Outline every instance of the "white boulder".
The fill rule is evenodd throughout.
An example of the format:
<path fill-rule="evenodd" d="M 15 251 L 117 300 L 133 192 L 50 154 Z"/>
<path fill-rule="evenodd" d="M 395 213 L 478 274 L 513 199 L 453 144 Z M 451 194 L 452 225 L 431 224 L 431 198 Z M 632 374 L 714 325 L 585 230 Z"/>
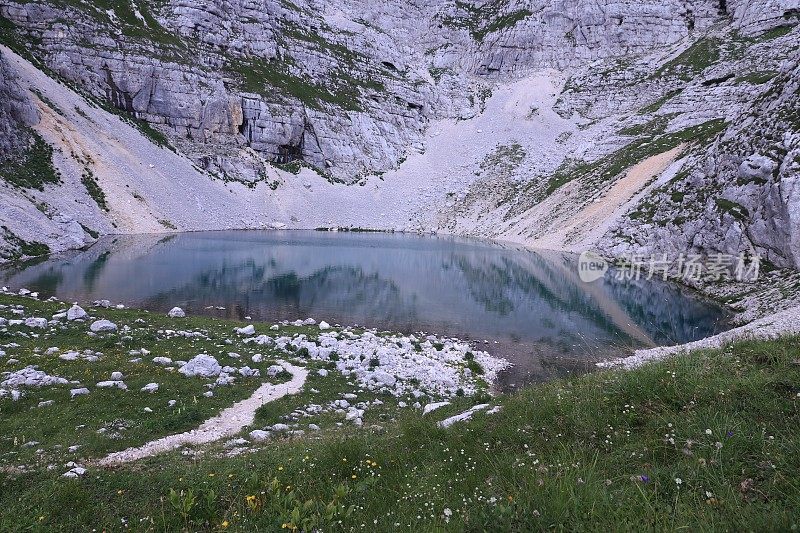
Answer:
<path fill-rule="evenodd" d="M 222 368 L 218 361 L 213 357 L 207 354 L 199 354 L 190 360 L 177 371 L 189 377 L 195 376 L 206 377 L 215 377 L 220 375 Z"/>
<path fill-rule="evenodd" d="M 237 328 L 236 331 L 239 334 L 245 336 L 250 336 L 255 335 L 255 328 L 252 324 L 241 328 Z"/>
<path fill-rule="evenodd" d="M 173 318 L 183 318 L 186 316 L 185 312 L 182 308 L 178 307 L 174 307 L 167 313 L 168 317 Z"/>
<path fill-rule="evenodd" d="M 252 441 L 258 442 L 262 442 L 268 440 L 269 440 L 271 434 L 267 431 L 261 430 L 254 430 L 249 433 L 249 437 L 250 437 Z"/>
<path fill-rule="evenodd" d="M 117 332 L 117 325 L 108 320 L 102 319 L 94 322 L 90 325 L 90 331 L 96 333 L 113 332 Z"/>
<path fill-rule="evenodd" d="M 157 392 L 160 386 L 156 383 L 149 383 L 140 389 L 142 392 L 153 393 Z"/>
<path fill-rule="evenodd" d="M 119 380 L 109 380 L 105 381 L 97 382 L 96 386 L 99 388 L 112 388 L 116 387 L 122 390 L 127 390 L 127 385 L 123 382 Z"/>
<path fill-rule="evenodd" d="M 67 310 L 66 316 L 67 320 L 72 321 L 77 320 L 84 319 L 88 316 L 86 311 L 75 303 L 71 308 Z"/>
<path fill-rule="evenodd" d="M 450 402 L 446 401 L 440 402 L 430 403 L 424 406 L 423 415 L 426 415 L 433 411 L 445 406 L 450 405 Z"/>
<path fill-rule="evenodd" d="M 389 387 L 393 387 L 396 383 L 397 380 L 396 377 L 384 371 L 376 371 L 373 375 L 374 380 L 378 383 Z"/>
<path fill-rule="evenodd" d="M 82 467 L 74 467 L 67 472 L 62 475 L 62 477 L 71 478 L 77 478 L 85 475 L 86 469 Z"/>
<path fill-rule="evenodd" d="M 0 383 L 0 387 L 15 389 L 21 387 L 42 387 L 65 384 L 69 383 L 65 378 L 49 375 L 45 372 L 37 369 L 33 366 L 29 366 L 20 370 L 8 374 L 4 380 Z"/>
<path fill-rule="evenodd" d="M 281 373 L 285 370 L 283 366 L 279 365 L 272 365 L 268 367 L 267 372 L 267 376 L 270 377 L 274 377 Z"/>
<path fill-rule="evenodd" d="M 46 328 L 48 323 L 47 319 L 38 317 L 30 317 L 25 320 L 25 326 L 32 328 Z"/>

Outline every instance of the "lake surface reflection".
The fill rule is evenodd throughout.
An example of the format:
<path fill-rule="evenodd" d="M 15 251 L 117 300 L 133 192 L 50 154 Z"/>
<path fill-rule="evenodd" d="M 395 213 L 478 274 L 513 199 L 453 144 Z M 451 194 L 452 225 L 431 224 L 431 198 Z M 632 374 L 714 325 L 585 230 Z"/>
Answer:
<path fill-rule="evenodd" d="M 345 325 L 355 324 L 410 333 L 420 331 L 475 340 L 483 350 L 509 358 L 516 366 L 501 377 L 504 388 L 592 369 L 598 359 L 629 353 L 633 348 L 686 342 L 719 332 L 726 327 L 725 312 L 679 287 L 656 281 L 620 282 L 611 276 L 587 285 L 577 277 L 577 256 L 453 238 L 382 234 L 279 231 L 233 231 L 178 234 L 167 236 L 119 236 L 105 238 L 87 251 L 68 253 L 38 263 L 6 267 L 0 275 L 5 285 L 39 291 L 43 295 L 83 302 L 105 299 L 130 306 L 165 312 L 177 304 L 191 314 L 270 321 L 311 317 Z"/>

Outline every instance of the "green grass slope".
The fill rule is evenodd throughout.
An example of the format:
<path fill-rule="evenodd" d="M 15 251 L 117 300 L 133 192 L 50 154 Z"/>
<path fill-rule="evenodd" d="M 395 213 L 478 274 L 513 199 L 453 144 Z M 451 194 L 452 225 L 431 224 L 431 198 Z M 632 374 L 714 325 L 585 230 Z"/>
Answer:
<path fill-rule="evenodd" d="M 275 531 L 282 530 L 536 531 L 540 530 L 607 531 L 721 530 L 788 531 L 800 526 L 800 338 L 786 338 L 767 342 L 743 342 L 719 351 L 700 352 L 649 365 L 633 371 L 607 371 L 531 387 L 498 400 L 503 410 L 443 430 L 435 422 L 470 405 L 471 399 L 429 415 L 396 411 L 370 421 L 362 428 L 333 426 L 305 436 L 271 441 L 251 452 L 229 458 L 221 444 L 204 448 L 202 455 L 169 454 L 114 468 L 90 467 L 86 478 L 62 479 L 63 467 L 19 473 L 5 467 L 0 475 L 0 531 L 179 530 Z M 33 411 L 0 399 L 0 422 L 6 435 L 12 425 L 24 426 Z M 185 427 L 208 413 L 195 411 L 191 417 L 148 428 L 157 434 Z M 71 431 L 77 419 L 61 411 L 48 420 L 54 432 Z M 112 397 L 96 395 L 97 409 L 127 408 Z M 154 316 L 127 310 L 128 319 L 139 317 L 153 324 Z M 264 420 L 277 416 L 272 406 L 259 414 Z M 232 389 L 225 401 L 232 401 L 240 389 Z"/>

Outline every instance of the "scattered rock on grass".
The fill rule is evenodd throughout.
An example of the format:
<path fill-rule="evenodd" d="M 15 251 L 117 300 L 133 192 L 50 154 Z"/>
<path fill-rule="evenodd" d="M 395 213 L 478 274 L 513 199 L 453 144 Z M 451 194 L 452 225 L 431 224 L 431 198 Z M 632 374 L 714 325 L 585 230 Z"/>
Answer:
<path fill-rule="evenodd" d="M 174 307 L 168 312 L 168 316 L 172 318 L 183 318 L 186 316 L 185 312 L 182 308 L 178 307 Z"/>
<path fill-rule="evenodd" d="M 160 386 L 156 383 L 149 383 L 140 389 L 142 392 L 153 393 L 157 392 Z"/>
<path fill-rule="evenodd" d="M 239 334 L 245 336 L 251 336 L 255 334 L 255 328 L 252 324 L 241 328 L 237 328 L 236 331 Z"/>
<path fill-rule="evenodd" d="M 46 372 L 39 370 L 34 366 L 28 366 L 23 369 L 13 372 L 7 374 L 5 379 L 0 383 L 0 387 L 5 387 L 13 389 L 21 387 L 41 387 L 65 384 L 69 381 L 61 377 L 48 375 Z"/>
<path fill-rule="evenodd" d="M 90 327 L 90 331 L 94 333 L 115 332 L 117 331 L 117 325 L 110 321 L 103 319 L 96 321 L 92 323 Z"/>
<path fill-rule="evenodd" d="M 261 430 L 254 430 L 249 433 L 249 437 L 255 442 L 262 442 L 270 439 L 271 433 L 267 431 Z"/>
<path fill-rule="evenodd" d="M 445 406 L 450 405 L 450 402 L 446 401 L 438 402 L 432 403 L 425 405 L 423 411 L 423 416 L 433 411 Z"/>
<path fill-rule="evenodd" d="M 26 327 L 43 329 L 47 327 L 48 323 L 47 319 L 38 317 L 30 317 L 25 319 L 25 323 Z"/>
<path fill-rule="evenodd" d="M 220 375 L 222 368 L 217 359 L 207 354 L 199 354 L 190 360 L 178 370 L 179 372 L 189 377 L 197 376 L 204 377 L 215 377 Z"/>
<path fill-rule="evenodd" d="M 67 310 L 66 316 L 67 320 L 72 321 L 77 320 L 84 319 L 88 316 L 85 310 L 76 304 L 74 304 L 71 308 Z"/>
<path fill-rule="evenodd" d="M 123 381 L 119 380 L 109 380 L 105 381 L 97 382 L 96 386 L 99 388 L 111 388 L 115 387 L 123 390 L 127 390 L 127 385 Z"/>
<path fill-rule="evenodd" d="M 62 477 L 71 478 L 76 478 L 84 476 L 86 472 L 86 469 L 82 467 L 77 466 L 72 468 L 67 472 L 61 475 Z"/>

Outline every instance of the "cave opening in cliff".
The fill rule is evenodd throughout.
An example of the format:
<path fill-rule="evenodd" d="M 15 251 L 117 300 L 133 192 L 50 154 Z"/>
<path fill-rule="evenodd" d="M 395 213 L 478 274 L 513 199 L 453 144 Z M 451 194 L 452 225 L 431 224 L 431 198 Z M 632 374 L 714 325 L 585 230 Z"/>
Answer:
<path fill-rule="evenodd" d="M 302 145 L 297 145 L 287 144 L 278 146 L 278 153 L 275 159 L 275 162 L 281 164 L 286 164 L 295 161 L 303 160 L 303 150 Z"/>

